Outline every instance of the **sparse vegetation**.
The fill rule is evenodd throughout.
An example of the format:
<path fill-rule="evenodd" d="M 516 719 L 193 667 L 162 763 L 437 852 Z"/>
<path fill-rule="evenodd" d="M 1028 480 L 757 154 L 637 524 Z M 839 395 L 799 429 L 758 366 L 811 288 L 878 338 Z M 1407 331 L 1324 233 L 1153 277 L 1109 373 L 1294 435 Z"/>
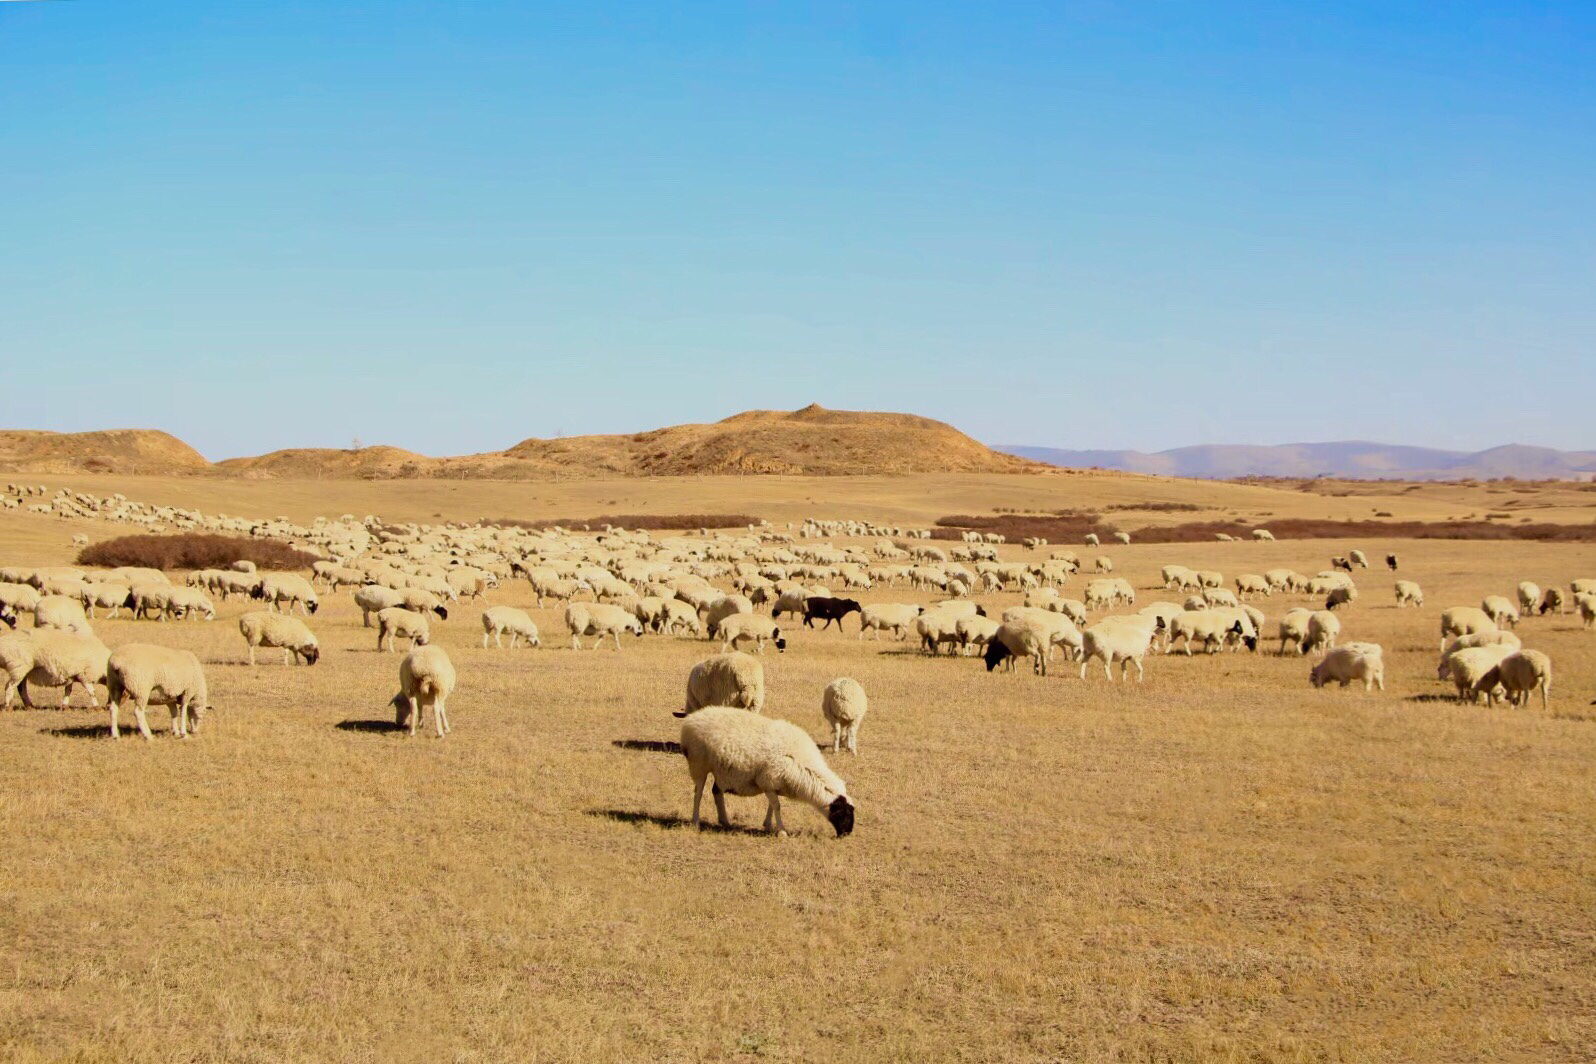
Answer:
<path fill-rule="evenodd" d="M 575 530 L 601 529 L 607 525 L 633 530 L 680 530 L 733 528 L 759 524 L 762 519 L 754 515 L 729 513 L 702 513 L 698 514 L 614 514 L 583 518 L 550 518 L 544 519 L 484 518 L 481 523 L 542 530 L 557 527 Z"/>

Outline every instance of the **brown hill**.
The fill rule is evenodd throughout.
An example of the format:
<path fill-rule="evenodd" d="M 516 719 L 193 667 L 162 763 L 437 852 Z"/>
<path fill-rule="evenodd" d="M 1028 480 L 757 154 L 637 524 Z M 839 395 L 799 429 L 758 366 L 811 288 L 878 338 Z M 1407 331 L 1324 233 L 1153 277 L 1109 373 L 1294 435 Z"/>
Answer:
<path fill-rule="evenodd" d="M 1028 460 L 995 452 L 943 422 L 907 414 L 836 411 L 813 405 L 797 411 L 748 411 L 712 424 L 687 424 L 628 435 L 598 435 L 525 440 L 504 451 L 447 458 L 432 458 L 390 447 L 372 447 L 357 451 L 289 450 L 217 463 L 217 470 L 234 475 L 384 479 L 422 477 L 525 479 L 602 476 L 673 476 L 731 474 L 849 475 L 927 472 L 1026 472 L 1047 468 Z"/>
<path fill-rule="evenodd" d="M 142 429 L 122 429 L 73 433 L 61 433 L 37 430 L 0 430 L 0 471 L 12 473 L 68 473 L 95 472 L 131 475 L 172 475 L 208 472 L 212 464 L 186 443 L 163 431 Z"/>

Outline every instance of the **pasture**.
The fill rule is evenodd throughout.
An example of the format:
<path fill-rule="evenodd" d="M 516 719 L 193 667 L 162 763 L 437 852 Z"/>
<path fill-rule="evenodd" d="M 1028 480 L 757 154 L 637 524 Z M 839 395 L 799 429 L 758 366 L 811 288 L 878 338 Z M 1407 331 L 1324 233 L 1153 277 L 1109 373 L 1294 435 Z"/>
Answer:
<path fill-rule="evenodd" d="M 1174 562 L 1236 575 L 1283 565 L 1311 573 L 1356 546 L 1378 567 L 1354 574 L 1363 595 L 1342 613 L 1344 636 L 1385 646 L 1386 692 L 1309 688 L 1309 658 L 1277 655 L 1267 627 L 1259 654 L 1149 657 L 1145 683 L 1106 682 L 1101 669 L 987 674 L 978 658 L 929 657 L 898 643 L 788 625 L 788 653 L 765 653 L 769 712 L 824 738 L 820 692 L 836 676 L 857 678 L 871 697 L 856 756 L 827 754 L 859 806 L 855 834 L 839 840 L 813 809 L 787 804 L 788 839 L 761 836 L 762 800 L 728 799 L 739 830 L 693 832 L 686 764 L 672 749 L 687 670 L 719 645 L 661 635 L 573 653 L 557 609 L 535 610 L 526 582 L 508 580 L 485 601 L 529 608 L 544 637 L 540 650 L 481 649 L 480 607 L 462 602 L 432 632 L 461 673 L 445 741 L 390 732 L 399 655 L 381 653 L 346 591 L 322 596 L 317 666 L 247 665 L 236 617 L 256 604 L 219 601 L 215 622 L 96 621 L 105 643 L 158 642 L 194 650 L 206 664 L 214 710 L 191 741 L 170 739 L 164 710 L 151 711 L 157 741 L 108 740 L 105 712 L 75 705 L 0 714 L 0 1055 L 12 1060 L 1126 1061 L 1589 1060 L 1596 1036 L 1596 642 L 1574 614 L 1526 618 L 1518 633 L 1556 665 L 1550 712 L 1457 704 L 1435 674 L 1441 608 L 1596 574 L 1596 544 L 1286 541 L 1071 548 L 1108 555 L 1145 603 L 1181 597 L 1157 588 L 1159 567 Z M 538 485 L 553 497 L 518 511 L 480 485 L 402 485 L 270 484 L 196 480 L 194 505 L 298 518 L 360 509 L 429 521 L 664 506 L 663 487 Z M 920 495 L 811 501 L 827 485 L 808 480 L 780 511 L 744 495 L 736 510 L 865 517 L 970 511 L 980 499 Z M 95 523 L 0 513 L 0 564 L 66 564 L 71 533 L 120 534 Z M 1426 592 L 1425 608 L 1396 610 L 1381 558 L 1391 549 Z M 1227 505 L 1277 513 L 1295 493 L 1220 484 Z M 181 480 L 154 492 L 77 477 L 73 486 L 183 502 Z M 672 510 L 708 509 L 734 492 L 701 485 Z M 857 593 L 863 602 L 931 600 L 901 586 Z M 1256 603 L 1271 617 L 1315 599 L 1279 595 Z M 1020 594 L 975 595 L 994 617 Z M 1157 480 L 1103 477 L 1145 494 Z"/>

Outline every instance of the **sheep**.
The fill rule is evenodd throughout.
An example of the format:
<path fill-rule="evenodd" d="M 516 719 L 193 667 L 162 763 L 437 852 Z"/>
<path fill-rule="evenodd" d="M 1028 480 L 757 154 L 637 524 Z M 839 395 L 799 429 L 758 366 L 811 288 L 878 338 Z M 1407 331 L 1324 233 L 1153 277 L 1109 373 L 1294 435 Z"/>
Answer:
<path fill-rule="evenodd" d="M 1350 573 L 1353 567 L 1351 562 L 1346 556 L 1336 556 L 1331 559 L 1332 570 L 1342 570 Z"/>
<path fill-rule="evenodd" d="M 1397 609 L 1403 608 L 1410 605 L 1422 608 L 1424 601 L 1424 596 L 1421 588 L 1416 582 L 1408 580 L 1397 580 L 1394 585 Z"/>
<path fill-rule="evenodd" d="M 1192 656 L 1191 644 L 1195 639 L 1209 655 L 1215 653 L 1233 636 L 1242 641 L 1251 649 L 1256 649 L 1257 635 L 1249 619 L 1227 610 L 1204 610 L 1195 612 L 1183 611 L 1175 615 L 1168 625 L 1168 637 L 1163 651 L 1166 655 L 1172 651 L 1177 640 L 1184 640 L 1183 648 L 1186 656 Z"/>
<path fill-rule="evenodd" d="M 367 584 L 355 591 L 353 596 L 355 604 L 362 612 L 363 626 L 369 628 L 371 624 L 371 616 L 386 608 L 402 607 L 404 600 L 403 592 L 378 584 Z"/>
<path fill-rule="evenodd" d="M 1251 530 L 1251 536 L 1255 541 L 1266 542 L 1272 542 L 1275 538 L 1269 530 L 1261 528 Z"/>
<path fill-rule="evenodd" d="M 1129 533 L 1122 531 L 1117 531 L 1112 535 L 1115 541 L 1123 545 L 1129 545 L 1131 542 L 1131 537 Z"/>
<path fill-rule="evenodd" d="M 1018 617 L 1003 622 L 989 639 L 983 659 L 987 672 L 993 671 L 998 664 L 1007 662 L 1007 668 L 1012 670 L 1014 661 L 1024 658 L 1031 658 L 1034 673 L 1043 676 L 1047 675 L 1047 664 L 1053 636 L 1053 628 L 1035 618 Z"/>
<path fill-rule="evenodd" d="M 1548 708 L 1552 671 L 1550 658 L 1544 653 L 1534 650 L 1520 650 L 1502 659 L 1477 682 L 1473 693 L 1476 700 L 1479 692 L 1486 692 L 1489 705 L 1495 705 L 1498 685 L 1503 690 L 1508 701 L 1515 706 L 1527 706 L 1531 696 L 1537 688 L 1541 691 L 1543 711 Z"/>
<path fill-rule="evenodd" d="M 1331 589 L 1326 599 L 1324 608 L 1329 612 L 1356 600 L 1358 594 L 1355 587 L 1345 586 Z"/>
<path fill-rule="evenodd" d="M 1061 613 L 1025 607 L 1014 607 L 1005 611 L 1002 617 L 1004 624 L 1020 620 L 1031 622 L 1046 629 L 1048 638 L 1048 656 L 1051 660 L 1053 647 L 1063 647 L 1072 660 L 1079 660 L 1082 644 L 1082 638 L 1080 630 L 1072 619 Z"/>
<path fill-rule="evenodd" d="M 401 606 L 415 613 L 423 613 L 431 612 L 441 620 L 446 620 L 449 612 L 436 593 L 423 588 L 409 587 L 400 590 Z"/>
<path fill-rule="evenodd" d="M 1322 610 L 1310 614 L 1307 624 L 1307 631 L 1302 647 L 1303 654 L 1322 649 L 1334 648 L 1342 627 L 1339 620 L 1332 612 Z"/>
<path fill-rule="evenodd" d="M 1362 680 L 1365 692 L 1376 686 L 1384 692 L 1383 649 L 1375 643 L 1351 642 L 1328 650 L 1325 656 L 1310 671 L 1310 682 L 1314 688 L 1321 688 L 1330 682 L 1339 682 L 1344 689 L 1354 680 Z"/>
<path fill-rule="evenodd" d="M 1483 610 L 1477 607 L 1459 606 L 1444 610 L 1441 617 L 1440 634 L 1440 648 L 1445 649 L 1448 641 L 1456 636 L 1496 631 L 1498 627 L 1495 621 Z"/>
<path fill-rule="evenodd" d="M 857 600 L 846 598 L 811 596 L 805 600 L 804 613 L 804 625 L 811 628 L 814 619 L 823 619 L 822 631 L 830 626 L 834 621 L 841 631 L 842 619 L 850 613 L 862 613 L 863 607 Z"/>
<path fill-rule="evenodd" d="M 22 706 L 33 708 L 27 685 L 55 687 L 63 687 L 62 706 L 69 702 L 73 686 L 81 686 L 88 692 L 92 706 L 99 705 L 93 685 L 105 682 L 109 649 L 94 636 L 63 631 L 46 630 L 25 634 L 18 633 L 0 636 L 0 673 L 4 673 L 3 707 L 10 708 L 13 692 L 20 694 Z"/>
<path fill-rule="evenodd" d="M 787 642 L 773 619 L 760 614 L 741 614 L 727 618 L 720 627 L 723 651 L 733 651 L 741 640 L 750 639 L 755 642 L 755 652 L 762 655 L 767 641 L 773 643 L 779 652 L 785 652 Z"/>
<path fill-rule="evenodd" d="M 1516 652 L 1514 648 L 1501 645 L 1463 648 L 1443 657 L 1437 671 L 1437 678 L 1443 680 L 1450 678 L 1454 683 L 1459 701 L 1477 701 L 1481 692 L 1480 683 L 1495 667 L 1503 659 Z"/>
<path fill-rule="evenodd" d="M 1390 571 L 1396 571 L 1398 568 L 1398 557 L 1394 554 L 1388 554 L 1386 557 L 1386 563 Z"/>
<path fill-rule="evenodd" d="M 1240 605 L 1238 597 L 1233 593 L 1224 589 L 1210 589 L 1204 592 L 1203 598 L 1207 607 L 1227 607 L 1234 608 Z"/>
<path fill-rule="evenodd" d="M 845 783 L 829 768 L 814 741 L 803 731 L 787 721 L 772 719 L 731 707 L 707 707 L 685 718 L 679 739 L 693 785 L 693 825 L 701 827 L 701 801 L 705 780 L 714 775 L 713 794 L 720 826 L 731 827 L 723 795 L 754 796 L 762 794 L 767 798 L 766 831 L 786 835 L 779 802 L 782 797 L 802 801 L 824 813 L 839 838 L 848 835 L 854 828 L 855 808 L 846 793 Z"/>
<path fill-rule="evenodd" d="M 537 627 L 525 611 L 510 606 L 491 606 L 482 612 L 483 635 L 482 644 L 485 650 L 491 635 L 496 647 L 502 649 L 502 634 L 510 633 L 512 650 L 524 640 L 528 647 L 541 646 Z"/>
<path fill-rule="evenodd" d="M 915 633 L 921 641 L 922 649 L 933 655 L 937 655 L 944 644 L 951 649 L 958 643 L 957 622 L 967 616 L 943 609 L 934 608 L 926 611 L 916 618 L 913 625 Z"/>
<path fill-rule="evenodd" d="M 253 574 L 257 572 L 256 564 L 253 561 L 240 559 L 232 562 L 230 568 L 234 571 L 247 574 Z"/>
<path fill-rule="evenodd" d="M 564 617 L 566 625 L 571 634 L 571 646 L 573 650 L 581 650 L 580 638 L 585 635 L 595 635 L 595 641 L 591 649 L 598 650 L 606 636 L 612 638 L 618 652 L 621 648 L 619 636 L 622 631 L 630 632 L 640 639 L 643 635 L 642 625 L 635 616 L 622 607 L 603 603 L 580 603 L 572 602 L 567 605 Z"/>
<path fill-rule="evenodd" d="M 270 573 L 260 579 L 250 593 L 250 598 L 266 602 L 273 611 L 290 612 L 297 605 L 307 616 L 319 610 L 319 600 L 311 583 L 303 577 L 290 573 Z"/>
<path fill-rule="evenodd" d="M 1309 645 L 1309 623 L 1313 612 L 1305 608 L 1298 607 L 1290 610 L 1279 621 L 1278 632 L 1281 643 L 1279 654 L 1284 655 L 1289 644 L 1299 655 L 1306 653 Z"/>
<path fill-rule="evenodd" d="M 845 745 L 850 754 L 857 755 L 857 733 L 868 708 L 868 700 L 862 685 L 853 679 L 844 677 L 833 681 L 824 689 L 822 701 L 822 715 L 833 730 L 833 752 L 838 753 Z"/>
<path fill-rule="evenodd" d="M 763 667 L 758 659 L 745 653 L 735 651 L 714 656 L 697 663 L 689 673 L 684 708 L 673 715 L 680 718 L 710 706 L 732 707 L 762 714 L 765 702 L 765 683 Z"/>
<path fill-rule="evenodd" d="M 400 690 L 389 702 L 396 712 L 396 728 L 408 728 L 409 734 L 415 736 L 426 711 L 432 709 L 437 739 L 442 739 L 451 729 L 446 704 L 456 685 L 456 672 L 445 650 L 441 646 L 427 645 L 412 648 L 401 661 L 399 667 Z"/>
<path fill-rule="evenodd" d="M 662 600 L 659 630 L 667 634 L 685 633 L 690 635 L 699 636 L 703 634 L 703 624 L 697 610 L 688 602 L 673 598 Z"/>
<path fill-rule="evenodd" d="M 1113 564 L 1111 559 L 1105 556 L 1101 556 L 1094 559 L 1093 567 L 1095 572 L 1105 574 L 1113 572 Z"/>
<path fill-rule="evenodd" d="M 730 616 L 740 613 L 751 613 L 755 610 L 752 603 L 745 595 L 733 594 L 718 597 L 703 608 L 698 611 L 703 620 L 707 637 L 713 639 L 717 633 L 720 622 Z"/>
<path fill-rule="evenodd" d="M 1244 574 L 1235 578 L 1234 582 L 1238 599 L 1244 601 L 1250 596 L 1258 596 L 1269 597 L 1272 592 L 1269 582 L 1263 576 L 1254 574 Z"/>
<path fill-rule="evenodd" d="M 1571 593 L 1576 596 L 1584 594 L 1596 594 L 1596 578 L 1577 578 L 1571 581 L 1570 586 Z"/>
<path fill-rule="evenodd" d="M 0 582 L 0 604 L 8 606 L 20 614 L 26 612 L 31 614 L 36 608 L 41 597 L 38 591 L 30 585 L 24 583 Z"/>
<path fill-rule="evenodd" d="M 1365 569 L 1369 569 L 1369 564 L 1366 556 L 1363 551 L 1357 549 L 1353 549 L 1348 551 L 1348 557 L 1353 564 Z"/>
<path fill-rule="evenodd" d="M 1541 590 L 1535 583 L 1528 581 L 1519 582 L 1516 590 L 1519 607 L 1524 614 L 1534 614 L 1541 597 Z"/>
<path fill-rule="evenodd" d="M 1515 627 L 1520 619 L 1519 612 L 1512 602 L 1504 596 L 1498 595 L 1490 595 L 1483 599 L 1480 608 L 1498 628 L 1508 628 Z"/>
<path fill-rule="evenodd" d="M 1084 544 L 1092 547 L 1100 546 L 1100 537 L 1095 533 L 1087 533 L 1083 538 Z"/>
<path fill-rule="evenodd" d="M 284 665 L 296 663 L 302 659 L 306 665 L 315 665 L 320 657 L 319 644 L 315 636 L 304 622 L 289 615 L 262 611 L 250 611 L 239 617 L 239 628 L 248 645 L 248 663 L 255 666 L 255 651 L 258 646 L 282 648 Z"/>
<path fill-rule="evenodd" d="M 1545 590 L 1539 603 L 1534 611 L 1541 616 L 1554 611 L 1559 614 L 1566 612 L 1567 601 L 1563 591 L 1559 588 L 1553 587 Z"/>
<path fill-rule="evenodd" d="M 80 601 L 62 596 L 45 595 L 40 598 L 34 610 L 34 628 L 53 628 L 85 635 L 92 635 L 93 631 Z"/>
<path fill-rule="evenodd" d="M 197 657 L 189 651 L 148 644 L 126 644 L 110 655 L 107 671 L 107 684 L 111 737 L 119 740 L 118 716 L 121 703 L 131 698 L 139 731 L 147 741 L 152 739 L 145 710 L 152 703 L 171 707 L 173 734 L 184 739 L 199 728 L 209 707 L 208 691 L 203 670 Z"/>
<path fill-rule="evenodd" d="M 1153 636 L 1162 625 L 1160 618 L 1138 615 L 1107 616 L 1082 632 L 1082 653 L 1080 675 L 1085 680 L 1088 665 L 1093 658 L 1102 658 L 1108 680 L 1113 681 L 1112 664 L 1117 661 L 1121 664 L 1121 680 L 1128 679 L 1128 667 L 1133 663 L 1137 669 L 1139 682 L 1144 681 L 1143 659 L 1150 648 Z"/>
<path fill-rule="evenodd" d="M 424 614 L 416 613 L 399 606 L 392 606 L 377 612 L 378 630 L 377 646 L 379 651 L 394 652 L 394 640 L 399 637 L 409 638 L 411 649 L 430 643 L 430 626 Z"/>
<path fill-rule="evenodd" d="M 1590 593 L 1584 593 L 1575 596 L 1575 604 L 1581 618 L 1582 626 L 1586 631 L 1596 628 L 1596 594 Z"/>
<path fill-rule="evenodd" d="M 1196 575 L 1200 589 L 1217 589 L 1223 587 L 1225 581 L 1222 573 L 1217 571 L 1197 571 Z"/>
<path fill-rule="evenodd" d="M 108 609 L 107 617 L 115 619 L 125 605 L 131 590 L 127 585 L 107 582 L 97 582 L 86 585 L 82 600 L 91 618 L 95 617 L 96 608 Z"/>
<path fill-rule="evenodd" d="M 166 612 L 168 616 L 186 618 L 193 615 L 198 615 L 209 621 L 215 619 L 215 607 L 209 598 L 199 589 L 186 587 L 172 588 L 166 603 Z"/>
<path fill-rule="evenodd" d="M 1442 659 L 1458 650 L 1474 647 L 1493 646 L 1506 646 L 1516 651 L 1522 647 L 1522 640 L 1513 632 L 1498 630 L 1460 636 L 1452 640 L 1442 652 Z M 1441 679 L 1447 678 L 1442 674 Z"/>
<path fill-rule="evenodd" d="M 909 631 L 915 620 L 924 610 L 923 606 L 908 604 L 875 603 L 864 606 L 861 612 L 861 624 L 858 639 L 862 640 L 865 631 L 873 631 L 878 642 L 882 631 L 895 632 L 901 640 L 907 638 Z"/>

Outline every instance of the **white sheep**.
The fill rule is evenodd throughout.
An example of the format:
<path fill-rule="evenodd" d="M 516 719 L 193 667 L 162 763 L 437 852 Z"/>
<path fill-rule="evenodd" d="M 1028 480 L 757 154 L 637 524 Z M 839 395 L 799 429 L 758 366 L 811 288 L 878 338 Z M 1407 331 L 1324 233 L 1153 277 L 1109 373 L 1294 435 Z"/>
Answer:
<path fill-rule="evenodd" d="M 1515 628 L 1520 619 L 1519 611 L 1509 599 L 1500 595 L 1490 595 L 1483 598 L 1480 609 L 1500 628 Z"/>
<path fill-rule="evenodd" d="M 451 729 L 446 704 L 456 685 L 456 672 L 445 650 L 440 646 L 429 645 L 412 648 L 401 661 L 399 667 L 400 689 L 390 702 L 396 711 L 396 727 L 407 728 L 410 735 L 415 736 L 427 709 L 432 710 L 437 738 L 442 739 Z"/>
<path fill-rule="evenodd" d="M 303 621 L 290 615 L 258 610 L 245 613 L 239 619 L 239 629 L 247 643 L 249 664 L 254 667 L 256 647 L 282 648 L 284 665 L 303 660 L 306 665 L 314 665 L 319 659 L 320 653 L 317 638 Z"/>
<path fill-rule="evenodd" d="M 1410 605 L 1422 608 L 1424 601 L 1423 593 L 1419 584 L 1410 580 L 1397 580 L 1394 585 L 1397 609 L 1403 608 Z"/>
<path fill-rule="evenodd" d="M 412 649 L 430 643 L 430 625 L 425 615 L 408 610 L 401 606 L 387 607 L 377 612 L 379 630 L 377 644 L 379 651 L 393 652 L 395 638 L 408 638 Z"/>
<path fill-rule="evenodd" d="M 1512 647 L 1501 645 L 1462 648 L 1444 657 L 1437 671 L 1438 679 L 1444 680 L 1450 678 L 1454 683 L 1459 701 L 1476 701 L 1481 692 L 1480 683 L 1502 659 L 1516 652 Z"/>
<path fill-rule="evenodd" d="M 752 640 L 755 644 L 755 652 L 762 656 L 766 642 L 772 642 L 780 653 L 785 651 L 787 643 L 774 619 L 760 614 L 735 614 L 721 621 L 719 632 L 724 652 L 734 651 L 742 640 Z"/>
<path fill-rule="evenodd" d="M 1327 650 L 1334 647 L 1341 631 L 1340 621 L 1332 612 L 1323 610 L 1313 612 L 1308 618 L 1305 637 L 1302 647 L 1303 654 L 1319 650 Z"/>
<path fill-rule="evenodd" d="M 839 838 L 853 831 L 855 810 L 842 780 L 830 769 L 813 740 L 794 724 L 729 707 L 708 707 L 685 718 L 679 739 L 694 787 L 693 825 L 701 826 L 701 801 L 705 779 L 714 776 L 713 794 L 720 826 L 731 827 L 723 795 L 754 796 L 764 794 L 767 800 L 766 831 L 786 835 L 779 802 L 784 797 L 805 802 L 825 814 Z"/>
<path fill-rule="evenodd" d="M 120 739 L 118 716 L 122 701 L 132 699 L 138 730 L 147 741 L 152 738 L 145 711 L 150 704 L 170 706 L 173 734 L 183 739 L 198 730 L 209 707 L 208 693 L 204 672 L 196 655 L 189 651 L 148 644 L 126 644 L 110 655 L 107 672 L 108 703 L 112 739 Z"/>
<path fill-rule="evenodd" d="M 1348 556 L 1351 563 L 1365 569 L 1370 568 L 1365 553 L 1358 549 L 1353 549 L 1348 552 Z"/>
<path fill-rule="evenodd" d="M 674 713 L 680 718 L 710 706 L 720 706 L 744 709 L 757 713 L 763 713 L 765 701 L 765 682 L 763 666 L 758 659 L 742 652 L 730 652 L 707 658 L 693 667 L 689 674 L 683 710 Z"/>
<path fill-rule="evenodd" d="M 874 639 L 879 641 L 882 630 L 897 634 L 900 640 L 906 639 L 915 620 L 924 610 L 924 606 L 892 603 L 874 603 L 865 605 L 861 612 L 861 625 L 858 637 L 861 641 L 866 630 L 875 632 Z"/>
<path fill-rule="evenodd" d="M 305 578 L 293 573 L 268 573 L 260 579 L 250 593 L 252 598 L 266 602 L 273 611 L 290 612 L 297 605 L 307 616 L 318 611 L 319 600 L 311 583 Z"/>
<path fill-rule="evenodd" d="M 1331 682 L 1339 682 L 1344 689 L 1354 680 L 1362 680 L 1365 692 L 1375 686 L 1384 691 L 1383 650 L 1378 644 L 1359 642 L 1350 642 L 1329 649 L 1323 659 L 1310 670 L 1310 681 L 1313 687 L 1320 688 Z"/>
<path fill-rule="evenodd" d="M 1440 647 L 1444 650 L 1449 640 L 1457 636 L 1496 631 L 1498 627 L 1495 621 L 1483 610 L 1477 607 L 1459 606 L 1446 609 L 1442 613 L 1440 629 Z"/>
<path fill-rule="evenodd" d="M 1245 600 L 1251 596 L 1260 596 L 1267 597 L 1271 595 L 1272 591 L 1269 581 L 1263 575 L 1251 574 L 1244 574 L 1235 578 L 1236 594 L 1240 600 Z"/>
<path fill-rule="evenodd" d="M 1516 706 L 1527 706 L 1531 696 L 1537 689 L 1541 692 L 1543 710 L 1548 708 L 1552 673 L 1551 660 L 1545 653 L 1527 648 L 1511 654 L 1501 660 L 1477 682 L 1474 693 L 1475 697 L 1482 691 L 1486 692 L 1490 704 L 1494 705 L 1498 685 L 1503 690 L 1509 702 Z"/>
<path fill-rule="evenodd" d="M 844 677 L 832 681 L 823 691 L 822 706 L 823 717 L 833 729 L 833 752 L 839 752 L 845 746 L 851 754 L 857 755 L 857 738 L 858 730 L 868 708 L 868 700 L 862 685 L 850 678 Z"/>
<path fill-rule="evenodd" d="M 92 635 L 93 631 L 82 604 L 79 600 L 62 596 L 46 595 L 41 597 L 34 610 L 34 628 L 52 628 L 84 635 Z"/>
<path fill-rule="evenodd" d="M 512 607 L 499 605 L 486 608 L 482 614 L 483 635 L 482 644 L 485 649 L 491 636 L 496 647 L 502 648 L 502 635 L 508 633 L 511 637 L 511 647 L 516 648 L 523 639 L 528 647 L 540 646 L 539 632 L 536 625 L 525 611 Z"/>
<path fill-rule="evenodd" d="M 1085 679 L 1088 665 L 1093 658 L 1102 658 L 1108 680 L 1113 681 L 1112 665 L 1117 661 L 1121 666 L 1121 680 L 1127 679 L 1129 665 L 1134 664 L 1137 669 L 1139 683 L 1144 679 L 1143 660 L 1150 648 L 1152 639 L 1158 627 L 1158 618 L 1140 615 L 1118 615 L 1103 618 L 1082 632 L 1082 654 L 1080 676 Z"/>
<path fill-rule="evenodd" d="M 1251 530 L 1251 536 L 1256 541 L 1265 541 L 1272 542 L 1275 538 L 1269 530 L 1261 528 Z"/>
<path fill-rule="evenodd" d="M 699 614 L 703 621 L 704 629 L 707 637 L 713 639 L 718 633 L 719 624 L 726 618 L 738 613 L 754 613 L 754 606 L 748 597 L 740 594 L 732 594 L 718 597 L 700 610 Z M 799 612 L 803 612 L 803 606 L 799 605 Z"/>
<path fill-rule="evenodd" d="M 363 627 L 371 627 L 371 616 L 384 609 L 403 606 L 404 597 L 401 591 L 378 584 L 367 584 L 354 591 L 353 600 L 362 613 Z"/>
<path fill-rule="evenodd" d="M 969 655 L 978 649 L 983 653 L 1000 624 L 987 616 L 958 617 L 955 628 L 958 645 L 962 654 Z"/>
<path fill-rule="evenodd" d="M 1333 587 L 1328 593 L 1325 603 L 1325 609 L 1333 611 L 1341 606 L 1348 604 L 1356 600 L 1358 593 L 1356 588 L 1351 586 Z"/>
<path fill-rule="evenodd" d="M 1581 618 L 1582 627 L 1588 631 L 1596 627 L 1596 593 L 1583 593 L 1575 596 L 1575 604 Z"/>
<path fill-rule="evenodd" d="M 1114 540 L 1123 545 L 1129 545 L 1131 542 L 1131 537 L 1129 533 L 1122 531 L 1118 531 L 1113 534 Z"/>
<path fill-rule="evenodd" d="M 1525 614 L 1531 614 L 1535 612 L 1541 597 L 1541 590 L 1534 582 L 1524 581 L 1518 584 L 1516 591 L 1520 610 Z"/>
<path fill-rule="evenodd" d="M 567 604 L 564 620 L 571 635 L 572 650 L 581 650 L 580 637 L 591 634 L 596 637 L 592 649 L 597 651 L 605 637 L 611 637 L 618 652 L 621 648 L 619 636 L 624 630 L 642 638 L 643 627 L 634 614 L 622 607 L 603 603 L 572 603 Z"/>
<path fill-rule="evenodd" d="M 1250 649 L 1256 648 L 1257 636 L 1249 617 L 1227 610 L 1206 610 L 1184 611 L 1176 614 L 1168 623 L 1168 633 L 1164 651 L 1166 655 L 1174 650 L 1176 641 L 1183 641 L 1184 655 L 1192 656 L 1192 641 L 1197 641 L 1207 655 L 1216 653 L 1233 637 L 1248 644 Z"/>
<path fill-rule="evenodd" d="M 0 673 L 4 673 L 3 707 L 10 708 L 13 693 L 19 693 L 24 707 L 33 707 L 27 686 L 63 687 L 62 705 L 69 703 L 73 686 L 81 686 L 88 692 L 92 706 L 99 706 L 94 685 L 105 682 L 109 649 L 94 636 L 47 629 L 26 634 L 17 633 L 0 636 Z"/>

